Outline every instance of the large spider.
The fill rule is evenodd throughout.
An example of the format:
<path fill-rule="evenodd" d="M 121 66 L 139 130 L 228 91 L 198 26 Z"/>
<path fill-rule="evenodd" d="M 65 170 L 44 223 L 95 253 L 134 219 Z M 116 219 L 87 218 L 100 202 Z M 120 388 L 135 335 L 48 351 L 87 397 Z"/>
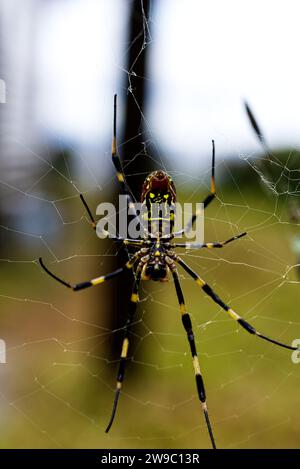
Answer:
<path fill-rule="evenodd" d="M 111 417 L 106 432 L 110 430 L 115 416 L 119 397 L 124 379 L 126 362 L 128 354 L 130 332 L 139 299 L 138 295 L 140 280 L 167 281 L 170 273 L 173 278 L 179 304 L 182 322 L 186 332 L 192 356 L 198 394 L 204 415 L 212 446 L 215 450 L 216 446 L 207 408 L 205 388 L 201 373 L 190 315 L 187 311 L 176 265 L 177 263 L 191 276 L 204 292 L 244 329 L 249 333 L 279 346 L 292 350 L 297 350 L 297 347 L 287 345 L 263 335 L 225 303 L 201 277 L 196 273 L 176 254 L 174 249 L 178 247 L 187 249 L 220 248 L 246 235 L 246 233 L 242 233 L 222 242 L 201 243 L 174 243 L 173 238 L 187 234 L 191 229 L 200 213 L 193 214 L 187 226 L 179 232 L 174 232 L 174 219 L 171 212 L 167 221 L 171 227 L 168 235 L 164 234 L 164 224 L 166 220 L 162 215 L 154 220 L 155 229 L 150 232 L 146 229 L 142 239 L 131 239 L 117 237 L 113 238 L 137 250 L 124 266 L 106 275 L 73 285 L 59 278 L 48 269 L 40 257 L 39 261 L 43 269 L 54 279 L 67 287 L 77 291 L 100 284 L 119 275 L 125 271 L 132 270 L 134 274 L 134 281 L 129 308 L 128 317 L 124 326 L 124 335 L 120 358 L 115 395 Z M 170 208 L 174 205 L 176 198 L 176 192 L 174 184 L 170 176 L 166 172 L 158 170 L 152 173 L 147 177 L 143 185 L 141 199 L 147 208 L 148 222 L 153 220 L 152 209 L 155 203 L 163 202 Z M 112 160 L 115 167 L 122 192 L 127 195 L 129 205 L 133 205 L 133 197 L 126 182 L 120 159 L 117 152 L 116 136 L 117 98 L 115 94 L 114 102 L 113 138 L 112 145 Z M 211 190 L 203 202 L 204 210 L 216 196 L 215 181 L 215 148 L 214 141 L 212 141 L 212 159 Z M 86 209 L 94 229 L 96 228 L 96 222 L 83 196 L 79 195 Z"/>

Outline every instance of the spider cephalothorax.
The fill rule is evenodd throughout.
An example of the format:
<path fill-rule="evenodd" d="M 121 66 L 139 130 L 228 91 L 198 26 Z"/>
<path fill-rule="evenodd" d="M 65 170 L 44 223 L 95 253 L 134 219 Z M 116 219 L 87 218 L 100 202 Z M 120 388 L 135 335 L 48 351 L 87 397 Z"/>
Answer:
<path fill-rule="evenodd" d="M 167 202 L 169 204 L 176 202 L 176 190 L 172 178 L 165 172 L 161 170 L 157 170 L 149 174 L 149 175 L 144 182 L 142 189 L 141 200 L 142 202 L 159 203 L 163 203 Z"/>
<path fill-rule="evenodd" d="M 65 286 L 76 291 L 101 284 L 127 271 L 133 270 L 134 279 L 127 320 L 124 327 L 124 335 L 117 378 L 114 403 L 110 420 L 105 432 L 110 430 L 115 417 L 118 401 L 124 380 L 125 370 L 135 313 L 139 299 L 138 294 L 141 280 L 153 280 L 166 281 L 170 272 L 173 278 L 181 315 L 181 320 L 187 336 L 192 357 L 199 400 L 201 404 L 213 449 L 217 448 L 208 414 L 204 384 L 197 353 L 191 318 L 187 310 L 176 264 L 182 267 L 189 276 L 193 278 L 197 285 L 207 295 L 247 332 L 257 337 L 287 349 L 298 350 L 298 347 L 291 346 L 270 338 L 262 334 L 238 314 L 217 295 L 210 285 L 195 272 L 190 267 L 180 256 L 175 253 L 175 248 L 189 249 L 220 248 L 246 235 L 246 233 L 241 233 L 221 242 L 197 243 L 186 242 L 180 243 L 174 242 L 174 238 L 188 234 L 199 215 L 196 212 L 182 231 L 174 231 L 174 208 L 176 200 L 176 193 L 174 183 L 168 174 L 160 169 L 150 174 L 146 179 L 143 185 L 141 199 L 146 208 L 146 220 L 148 220 L 148 228 L 146 228 L 142 239 L 132 239 L 117 237 L 113 238 L 127 247 L 132 247 L 136 251 L 130 258 L 126 264 L 109 274 L 76 284 L 70 284 L 53 273 L 45 266 L 41 258 L 39 260 L 42 267 L 51 277 Z M 121 189 L 128 197 L 128 204 L 134 205 L 132 195 L 126 181 L 121 162 L 117 153 L 116 138 L 116 96 L 115 94 L 114 107 L 114 132 L 112 150 L 112 158 L 117 174 Z M 215 149 L 213 140 L 212 151 L 212 163 L 211 186 L 210 192 L 203 201 L 204 210 L 215 197 L 215 182 L 214 178 L 215 166 Z M 82 194 L 81 199 L 86 209 L 94 229 L 96 228 L 96 222 Z M 162 206 L 164 210 L 156 212 L 155 205 Z M 166 234 L 165 230 L 168 226 L 170 231 Z"/>
<path fill-rule="evenodd" d="M 142 189 L 141 200 L 145 207 L 145 212 L 142 219 L 148 223 L 146 228 L 151 235 L 155 238 L 169 235 L 172 233 L 174 226 L 175 211 L 176 193 L 175 186 L 172 179 L 165 171 L 159 170 L 149 173 L 149 175 L 144 182 Z"/>

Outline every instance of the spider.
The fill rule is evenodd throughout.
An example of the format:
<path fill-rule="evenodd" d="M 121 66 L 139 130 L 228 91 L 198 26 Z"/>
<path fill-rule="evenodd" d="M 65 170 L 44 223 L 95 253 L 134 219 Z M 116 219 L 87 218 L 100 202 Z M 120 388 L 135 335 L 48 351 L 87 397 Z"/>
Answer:
<path fill-rule="evenodd" d="M 172 275 L 180 309 L 182 323 L 186 333 L 191 353 L 195 376 L 197 392 L 201 405 L 212 447 L 216 450 L 216 444 L 208 412 L 205 389 L 196 348 L 195 338 L 192 326 L 191 318 L 186 308 L 177 268 L 177 264 L 183 268 L 203 291 L 248 333 L 282 347 L 292 350 L 297 350 L 297 347 L 290 346 L 265 336 L 239 315 L 218 296 L 211 287 L 178 256 L 175 251 L 177 247 L 188 249 L 221 248 L 234 241 L 245 236 L 245 232 L 232 237 L 226 241 L 203 243 L 175 243 L 174 238 L 189 233 L 200 213 L 195 212 L 192 216 L 185 228 L 178 232 L 174 232 L 174 218 L 170 213 L 168 221 L 171 227 L 169 234 L 164 234 L 164 216 L 157 217 L 154 232 L 145 230 L 142 239 L 121 238 L 117 236 L 112 238 L 132 248 L 136 251 L 124 266 L 108 274 L 86 281 L 72 285 L 54 274 L 46 267 L 41 258 L 39 260 L 41 267 L 54 279 L 65 286 L 76 291 L 101 284 L 127 271 L 133 271 L 134 279 L 129 307 L 128 316 L 124 326 L 124 334 L 117 377 L 114 401 L 111 416 L 105 433 L 109 432 L 114 420 L 125 374 L 125 368 L 128 355 L 131 328 L 139 299 L 138 293 L 141 280 L 166 281 Z M 162 201 L 171 209 L 177 199 L 174 182 L 166 172 L 159 170 L 151 173 L 146 179 L 142 188 L 141 201 L 145 204 L 149 221 L 153 221 L 153 207 L 155 203 Z M 117 114 L 117 94 L 114 98 L 113 134 L 112 147 L 112 160 L 115 167 L 121 191 L 127 195 L 128 204 L 132 206 L 134 198 L 126 182 L 125 176 L 117 150 L 116 130 Z M 216 196 L 215 175 L 215 144 L 212 140 L 212 156 L 211 185 L 210 192 L 203 201 L 203 206 L 205 210 Z M 89 207 L 81 193 L 80 198 L 88 214 L 93 228 L 96 229 L 96 222 Z"/>

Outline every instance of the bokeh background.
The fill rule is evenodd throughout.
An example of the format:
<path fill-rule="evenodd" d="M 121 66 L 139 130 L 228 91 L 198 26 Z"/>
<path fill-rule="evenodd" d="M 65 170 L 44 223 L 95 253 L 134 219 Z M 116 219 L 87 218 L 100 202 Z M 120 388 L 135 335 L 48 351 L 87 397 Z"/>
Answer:
<path fill-rule="evenodd" d="M 299 191 L 299 93 L 298 28 L 299 6 L 297 1 L 210 1 L 52 0 L 0 0 L 0 78 L 6 84 L 6 100 L 0 104 L 0 337 L 7 345 L 6 364 L 0 364 L 0 444 L 1 448 L 206 448 L 210 445 L 196 391 L 188 344 L 182 327 L 173 285 L 143 282 L 123 393 L 110 435 L 104 433 L 111 411 L 123 327 L 125 321 L 131 278 L 118 280 L 76 294 L 51 280 L 38 266 L 39 255 L 59 275 L 74 283 L 111 271 L 126 259 L 126 253 L 109 240 L 99 240 L 90 225 L 78 195 L 83 192 L 94 214 L 100 201 L 118 202 L 118 188 L 110 156 L 113 93 L 118 92 L 118 147 L 130 185 L 138 198 L 142 180 L 151 169 L 164 168 L 174 177 L 180 202 L 201 202 L 209 190 L 211 139 L 215 138 L 217 151 L 217 199 L 210 206 L 205 217 L 205 241 L 218 241 L 247 230 L 248 236 L 218 251 L 181 253 L 188 264 L 210 283 L 224 300 L 262 332 L 289 344 L 300 336 L 299 301 L 300 220 Z M 294 448 L 300 446 L 299 380 L 300 366 L 292 362 L 290 352 L 254 338 L 240 329 L 181 272 L 182 283 L 194 326 L 201 366 L 205 378 L 210 415 L 219 448 Z M 251 104 L 263 129 L 270 154 L 260 145 L 251 127 L 243 105 L 244 98 Z"/>

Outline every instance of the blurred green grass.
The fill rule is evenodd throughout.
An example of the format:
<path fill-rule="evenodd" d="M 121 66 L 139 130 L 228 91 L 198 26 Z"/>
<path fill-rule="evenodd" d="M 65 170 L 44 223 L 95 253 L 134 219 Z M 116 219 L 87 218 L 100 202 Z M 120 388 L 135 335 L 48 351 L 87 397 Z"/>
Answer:
<path fill-rule="evenodd" d="M 95 289 L 76 294 L 64 289 L 43 274 L 35 261 L 39 255 L 47 252 L 38 240 L 28 249 L 15 240 L 12 261 L 20 260 L 27 249 L 25 262 L 1 262 L 1 337 L 5 338 L 8 347 L 7 364 L 0 366 L 1 395 L 0 399 L 2 434 L 0 446 L 4 448 L 51 447 L 92 448 L 205 448 L 210 446 L 195 387 L 193 370 L 187 341 L 182 326 L 173 284 L 143 283 L 135 331 L 136 341 L 132 362 L 128 363 L 123 395 L 120 400 L 117 417 L 109 435 L 104 433 L 111 409 L 117 364 L 109 360 L 107 345 L 114 335 L 106 326 L 106 308 L 112 295 L 117 295 L 114 282 L 100 286 L 101 296 Z M 187 305 L 193 320 L 202 371 L 205 379 L 209 410 L 218 446 L 226 448 L 291 448 L 299 446 L 299 429 L 298 390 L 300 366 L 292 363 L 290 352 L 257 339 L 243 331 L 181 271 L 181 277 Z M 288 268 L 296 263 L 290 240 L 297 235 L 298 227 L 286 222 L 286 199 L 270 199 L 257 187 L 238 181 L 237 187 L 227 182 L 218 189 L 219 200 L 210 205 L 205 218 L 205 241 L 224 240 L 241 231 L 248 230 L 248 236 L 221 250 L 183 253 L 186 261 L 239 313 L 264 333 L 287 343 L 300 336 L 299 305 L 300 290 L 295 268 Z M 96 240 L 84 220 L 70 230 L 64 225 L 64 236 L 51 246 L 59 258 L 71 256 L 67 262 L 49 264 L 56 272 L 71 280 L 81 280 L 109 270 L 116 251 L 107 241 Z M 182 184 L 179 196 L 180 200 L 197 201 L 202 199 L 204 188 L 199 186 L 191 199 L 187 184 Z M 122 312 L 126 316 L 126 303 Z"/>

